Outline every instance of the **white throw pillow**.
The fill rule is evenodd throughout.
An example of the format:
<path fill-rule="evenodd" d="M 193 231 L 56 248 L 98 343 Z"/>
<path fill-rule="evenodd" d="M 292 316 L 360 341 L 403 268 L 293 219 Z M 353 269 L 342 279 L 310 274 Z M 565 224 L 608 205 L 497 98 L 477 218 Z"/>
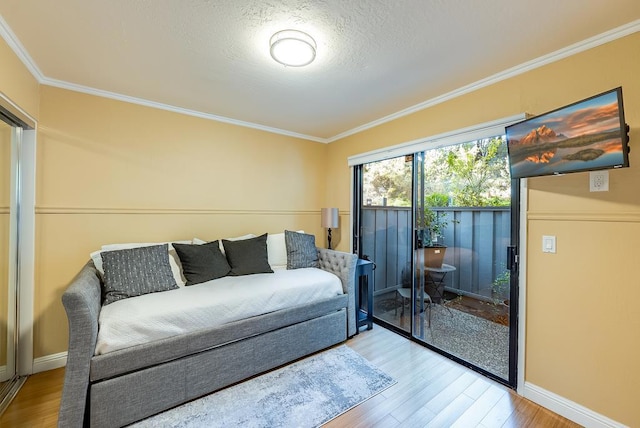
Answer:
<path fill-rule="evenodd" d="M 285 269 L 287 265 L 287 252 L 285 240 L 285 236 L 284 231 L 283 233 L 273 234 L 268 234 L 267 241 L 268 262 L 272 269 L 280 268 L 284 267 Z M 303 233 L 305 232 L 299 229 L 298 233 Z"/>
<path fill-rule="evenodd" d="M 248 239 L 254 238 L 258 236 L 254 234 L 247 234 L 242 236 L 229 238 L 224 238 L 218 239 L 219 243 L 219 247 L 222 253 L 222 254 L 226 255 L 224 247 L 222 243 L 222 239 L 233 241 Z M 197 238 L 193 238 L 191 242 L 192 244 L 196 245 L 200 245 L 213 241 L 207 241 Z"/>
<path fill-rule="evenodd" d="M 172 273 L 177 285 L 182 288 L 185 285 L 186 281 L 182 272 L 182 269 L 179 257 L 170 242 L 162 242 L 158 243 L 133 243 L 111 244 L 103 245 L 101 250 L 93 252 L 90 255 L 98 272 L 102 275 L 104 275 L 104 271 L 102 265 L 102 261 L 101 252 L 151 246 L 165 244 L 169 244 L 168 249 L 169 261 Z M 185 241 L 173 241 L 177 243 L 191 244 L 190 240 Z"/>

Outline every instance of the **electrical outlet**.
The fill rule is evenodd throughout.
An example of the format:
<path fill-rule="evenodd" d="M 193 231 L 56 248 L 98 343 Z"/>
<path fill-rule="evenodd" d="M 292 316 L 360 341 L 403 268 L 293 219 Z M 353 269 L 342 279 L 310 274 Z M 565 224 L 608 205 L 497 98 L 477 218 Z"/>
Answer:
<path fill-rule="evenodd" d="M 590 192 L 594 192 L 609 191 L 609 171 L 606 170 L 602 171 L 590 171 Z"/>

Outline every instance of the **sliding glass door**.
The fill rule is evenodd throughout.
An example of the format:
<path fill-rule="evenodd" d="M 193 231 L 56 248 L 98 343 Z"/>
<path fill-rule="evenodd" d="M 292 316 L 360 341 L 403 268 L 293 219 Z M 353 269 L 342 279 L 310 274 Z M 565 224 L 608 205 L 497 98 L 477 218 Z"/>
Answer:
<path fill-rule="evenodd" d="M 515 386 L 516 378 L 517 286 L 517 266 L 512 248 L 517 248 L 517 198 L 513 198 L 504 136 L 496 136 L 364 164 L 356 168 L 356 248 L 360 256 L 370 258 L 375 264 L 374 318 L 377 322 L 505 383 Z"/>
<path fill-rule="evenodd" d="M 415 229 L 415 311 L 413 334 L 416 339 L 465 363 L 470 364 L 505 382 L 515 384 L 515 360 L 511 362 L 512 334 L 516 322 L 512 323 L 511 310 L 516 301 L 511 296 L 511 264 L 508 259 L 512 243 L 512 195 L 505 139 L 501 136 L 488 138 L 426 151 L 416 156 Z"/>
<path fill-rule="evenodd" d="M 408 315 L 411 307 L 412 257 L 412 182 L 413 156 L 403 156 L 395 158 L 367 164 L 361 167 L 361 202 L 359 206 L 359 229 L 360 241 L 359 256 L 371 259 L 375 264 L 374 316 L 378 321 L 386 324 L 390 327 L 409 333 L 411 319 Z"/>

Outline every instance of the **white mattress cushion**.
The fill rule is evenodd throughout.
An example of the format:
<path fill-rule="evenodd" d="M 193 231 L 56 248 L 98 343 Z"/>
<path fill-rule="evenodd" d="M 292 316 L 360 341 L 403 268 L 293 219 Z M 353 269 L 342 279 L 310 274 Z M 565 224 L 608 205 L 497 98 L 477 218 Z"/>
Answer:
<path fill-rule="evenodd" d="M 237 237 L 225 238 L 221 238 L 217 239 L 219 243 L 220 251 L 221 249 L 222 254 L 226 254 L 225 249 L 222 242 L 223 240 L 224 239 L 229 241 L 233 241 L 249 239 L 257 237 L 257 235 L 253 234 L 247 234 Z M 196 237 L 192 239 L 192 244 L 196 245 L 200 245 L 204 244 L 208 242 L 213 242 L 214 240 L 210 241 L 206 241 Z"/>
<path fill-rule="evenodd" d="M 341 281 L 336 275 L 316 268 L 307 268 L 295 270 L 277 269 L 270 273 L 221 278 L 195 285 L 168 291 L 155 293 L 124 299 L 103 307 L 100 314 L 96 354 L 102 354 L 161 339 L 223 324 L 303 304 L 310 303 L 343 294 Z"/>

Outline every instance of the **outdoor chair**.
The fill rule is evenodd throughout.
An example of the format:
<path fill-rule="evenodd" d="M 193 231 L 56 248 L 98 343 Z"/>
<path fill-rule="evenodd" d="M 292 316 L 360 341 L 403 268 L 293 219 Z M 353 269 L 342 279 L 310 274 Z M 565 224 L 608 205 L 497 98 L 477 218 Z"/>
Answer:
<path fill-rule="evenodd" d="M 397 288 L 396 291 L 396 302 L 398 297 L 400 297 L 401 309 L 401 316 L 405 315 L 404 314 L 405 306 L 405 302 L 408 301 L 410 305 L 411 300 L 412 288 Z M 430 327 L 431 319 L 431 311 L 432 301 L 430 295 L 424 291 L 423 295 L 423 299 L 427 313 L 428 327 Z M 397 304 L 395 310 L 395 315 L 397 315 Z"/>

